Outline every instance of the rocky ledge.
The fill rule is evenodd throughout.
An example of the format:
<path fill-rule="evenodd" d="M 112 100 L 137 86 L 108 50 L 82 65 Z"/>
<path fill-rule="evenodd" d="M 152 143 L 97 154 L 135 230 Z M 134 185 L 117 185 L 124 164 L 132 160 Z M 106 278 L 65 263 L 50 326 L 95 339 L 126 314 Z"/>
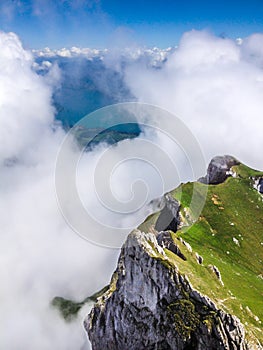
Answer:
<path fill-rule="evenodd" d="M 128 237 L 121 251 L 117 268 L 113 275 L 109 289 L 103 295 L 99 297 L 89 316 L 84 320 L 84 325 L 92 345 L 92 350 L 180 350 L 184 349 L 217 350 L 247 350 L 243 326 L 236 317 L 225 313 L 221 310 L 207 297 L 202 295 L 192 287 L 187 278 L 178 271 L 175 265 L 170 264 L 164 249 L 167 242 L 167 248 L 177 254 L 178 258 L 185 259 L 178 248 L 177 250 L 174 243 L 171 247 L 168 231 L 164 233 L 144 233 L 136 229 Z"/>

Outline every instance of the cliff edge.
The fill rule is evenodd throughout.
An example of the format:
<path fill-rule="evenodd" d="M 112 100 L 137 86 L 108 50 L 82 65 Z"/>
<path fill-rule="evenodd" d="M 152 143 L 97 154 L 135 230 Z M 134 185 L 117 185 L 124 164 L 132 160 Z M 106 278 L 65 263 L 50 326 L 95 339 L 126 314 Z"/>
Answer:
<path fill-rule="evenodd" d="M 89 335 L 93 350 L 140 350 L 145 349 L 149 350 L 190 349 L 215 350 L 227 349 L 231 350 L 238 349 L 243 350 L 248 349 L 245 340 L 245 335 L 243 327 L 237 318 L 218 309 L 211 300 L 193 289 L 187 278 L 180 273 L 159 244 L 154 233 L 144 233 L 136 229 L 129 236 L 122 249 L 118 264 L 109 291 L 100 298 L 85 322 L 85 327 Z M 182 258 L 178 255 L 178 260 Z"/>

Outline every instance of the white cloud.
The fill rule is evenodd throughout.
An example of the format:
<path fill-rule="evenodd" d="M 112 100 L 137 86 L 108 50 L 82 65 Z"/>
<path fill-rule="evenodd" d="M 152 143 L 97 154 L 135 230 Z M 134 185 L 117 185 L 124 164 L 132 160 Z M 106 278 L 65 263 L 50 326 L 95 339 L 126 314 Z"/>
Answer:
<path fill-rule="evenodd" d="M 1 125 L 0 134 L 0 158 L 1 162 L 5 159 L 17 156 L 23 153 L 25 149 L 34 144 L 41 136 L 43 129 L 52 122 L 54 109 L 50 104 L 51 92 L 49 88 L 43 84 L 42 79 L 32 72 L 31 67 L 33 60 L 31 56 L 28 52 L 24 51 L 19 40 L 15 34 L 10 33 L 9 35 L 0 34 L 0 49 L 1 53 L 0 58 L 0 121 Z"/>
<path fill-rule="evenodd" d="M 169 58 L 164 68 L 160 70 L 154 70 L 136 65 L 129 68 L 126 75 L 126 81 L 132 92 L 139 100 L 161 106 L 173 112 L 187 124 L 199 141 L 205 153 L 207 161 L 214 155 L 227 153 L 232 154 L 244 162 L 254 167 L 263 168 L 263 163 L 261 155 L 261 132 L 263 125 L 262 111 L 263 107 L 263 72 L 259 64 L 262 60 L 263 54 L 261 49 L 262 35 L 258 35 L 245 39 L 241 45 L 232 40 L 219 38 L 205 32 L 192 31 L 183 35 L 178 48 Z M 256 56 L 256 61 L 252 58 Z"/>
<path fill-rule="evenodd" d="M 33 55 L 36 57 L 55 58 L 66 57 L 68 58 L 81 57 L 92 60 L 92 59 L 97 58 L 102 60 L 106 60 L 106 63 L 114 65 L 120 65 L 118 61 L 122 58 L 126 63 L 139 60 L 144 58 L 151 66 L 160 66 L 169 56 L 174 50 L 174 48 L 170 47 L 166 49 L 161 49 L 156 47 L 150 48 L 142 48 L 135 45 L 132 47 L 128 47 L 126 42 L 126 45 L 121 48 L 117 47 L 113 47 L 104 49 L 99 49 L 83 48 L 74 46 L 70 48 L 52 49 L 48 47 L 38 50 L 32 50 Z"/>
<path fill-rule="evenodd" d="M 107 283 L 115 264 L 117 252 L 93 246 L 76 235 L 66 224 L 59 211 L 56 200 L 54 185 L 54 172 L 57 153 L 65 132 L 58 127 L 52 126 L 54 109 L 51 104 L 52 91 L 46 80 L 36 74 L 31 68 L 33 61 L 31 55 L 23 49 L 19 40 L 14 34 L 0 33 L 0 138 L 1 142 L 0 153 L 0 166 L 1 176 L 0 191 L 1 225 L 0 244 L 0 277 L 1 281 L 0 296 L 0 321 L 1 327 L 0 348 L 12 350 L 18 349 L 62 349 L 80 349 L 85 342 L 85 337 L 80 320 L 72 324 L 66 324 L 55 311 L 51 309 L 49 304 L 53 297 L 58 295 L 77 300 L 81 300 Z"/>
<path fill-rule="evenodd" d="M 66 324 L 48 304 L 55 295 L 81 300 L 107 283 L 116 263 L 118 252 L 92 245 L 75 234 L 67 225 L 58 209 L 54 187 L 54 176 L 57 152 L 65 135 L 63 130 L 54 123 L 54 109 L 51 104 L 52 86 L 59 83 L 59 70 L 47 62 L 37 67 L 30 53 L 24 50 L 16 35 L 0 33 L 0 169 L 1 173 L 0 192 L 1 224 L 0 243 L 0 277 L 1 281 L 0 296 L 0 321 L 1 327 L 0 348 L 14 350 L 19 348 L 47 350 L 82 349 L 85 339 L 80 318 L 72 324 Z M 136 58 L 131 65 L 133 54 L 129 55 L 126 79 L 133 93 L 142 101 L 159 105 L 175 112 L 193 130 L 205 152 L 207 159 L 216 154 L 231 153 L 249 164 L 263 168 L 260 151 L 263 103 L 262 88 L 263 77 L 261 67 L 262 52 L 257 48 L 262 39 L 258 36 L 245 39 L 243 44 L 238 45 L 233 41 L 216 38 L 207 33 L 191 32 L 183 37 L 177 51 L 161 51 L 154 49 L 147 54 L 158 61 L 168 60 L 162 69 L 157 69 Z M 120 167 L 114 168 L 110 185 L 115 198 L 124 203 L 133 198 L 134 181 L 141 178 L 149 190 L 147 200 L 154 198 L 180 180 L 186 180 L 192 175 L 184 159 L 169 139 L 158 133 L 148 132 L 136 141 L 127 141 L 106 151 L 102 145 L 93 152 L 84 154 L 78 166 L 78 188 L 81 192 L 81 199 L 95 214 L 99 213 L 105 223 L 125 227 L 136 223 L 143 218 L 145 207 L 134 215 L 124 216 L 115 215 L 103 208 L 94 191 L 92 176 L 103 154 L 107 155 L 105 166 L 126 158 L 125 150 L 132 150 L 137 158 L 129 162 L 122 162 Z M 152 141 L 156 149 L 144 156 L 157 165 L 157 169 L 167 173 L 166 166 L 161 165 L 162 153 L 169 156 L 177 162 L 179 179 L 175 176 L 177 172 L 169 171 L 165 189 L 158 181 L 163 177 L 148 164 L 140 162 L 139 154 Z M 48 77 L 38 76 L 32 68 L 39 69 L 53 69 Z M 72 47 L 70 55 L 91 54 L 89 50 L 83 51 Z M 104 199 L 110 203 L 111 197 L 107 194 Z M 87 230 L 93 233 L 94 226 L 88 226 Z M 138 58 L 144 50 L 134 54 Z M 52 54 L 46 49 L 47 56 Z M 159 125 L 163 122 L 160 116 Z"/>
<path fill-rule="evenodd" d="M 260 68 L 262 68 L 263 66 L 263 34 L 261 33 L 256 33 L 246 38 L 242 41 L 241 51 L 242 57 L 243 59 L 256 65 Z"/>
<path fill-rule="evenodd" d="M 1 327 L 0 348 L 11 350 L 24 349 L 63 350 L 81 349 L 87 341 L 81 323 L 82 313 L 76 322 L 69 324 L 65 323 L 55 310 L 50 307 L 50 301 L 57 295 L 80 301 L 107 284 L 116 264 L 118 251 L 99 247 L 82 239 L 69 228 L 62 216 L 57 205 L 54 180 L 57 152 L 66 133 L 54 122 L 54 109 L 51 104 L 52 90 L 51 84 L 58 83 L 59 74 L 50 80 L 35 73 L 34 69 L 42 69 L 34 64 L 31 54 L 24 50 L 16 35 L 0 33 L 0 116 L 0 166 L 1 176 L 0 191 L 1 225 L 0 242 L 0 278 L 1 282 L 0 297 L 0 321 Z M 103 199 L 111 206 L 107 211 L 99 201 L 94 190 L 92 175 L 97 168 L 97 162 L 106 151 L 107 155 L 104 166 L 126 158 L 125 149 L 136 158 L 145 148 L 142 143 L 155 142 L 161 153 L 166 146 L 162 136 L 147 134 L 138 141 L 127 141 L 108 150 L 103 146 L 96 148 L 93 152 L 84 154 L 78 168 L 78 183 L 83 200 L 89 209 L 97 214 L 103 223 L 113 225 L 112 234 L 116 227 L 123 227 L 122 232 L 128 233 L 127 226 L 136 226 L 144 217 L 146 208 L 126 216 L 119 213 L 112 213 L 112 195 L 107 192 Z M 111 184 L 106 177 L 102 184 L 106 186 L 112 185 L 113 196 L 124 203 L 133 198 L 134 182 L 140 178 L 148 187 L 147 201 L 162 194 L 165 189 L 159 181 L 163 179 L 153 167 L 145 162 L 145 157 L 154 162 L 153 153 L 149 147 L 143 159 L 132 159 L 115 168 Z M 88 237 L 96 228 L 92 224 L 85 227 Z M 174 175 L 171 169 L 167 187 L 171 187 L 174 180 Z M 102 227 L 100 234 L 103 242 L 105 235 Z M 159 166 L 159 170 L 167 171 L 166 166 Z M 43 69 L 50 68 L 49 63 L 44 63 Z M 136 197 L 145 191 L 135 192 Z M 73 150 L 70 143 L 69 155 Z M 123 241 L 126 236 L 122 234 Z"/>

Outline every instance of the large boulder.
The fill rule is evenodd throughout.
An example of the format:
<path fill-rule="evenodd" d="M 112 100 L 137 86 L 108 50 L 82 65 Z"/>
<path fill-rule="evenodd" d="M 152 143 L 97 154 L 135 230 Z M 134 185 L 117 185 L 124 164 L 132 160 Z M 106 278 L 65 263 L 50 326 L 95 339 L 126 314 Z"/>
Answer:
<path fill-rule="evenodd" d="M 227 155 L 223 156 L 217 156 L 213 158 L 210 162 L 208 167 L 206 176 L 198 180 L 200 181 L 200 182 L 208 184 L 219 184 L 224 182 L 227 178 L 227 177 L 231 176 L 231 168 L 236 165 L 239 165 L 240 163 L 238 160 L 231 156 Z"/>

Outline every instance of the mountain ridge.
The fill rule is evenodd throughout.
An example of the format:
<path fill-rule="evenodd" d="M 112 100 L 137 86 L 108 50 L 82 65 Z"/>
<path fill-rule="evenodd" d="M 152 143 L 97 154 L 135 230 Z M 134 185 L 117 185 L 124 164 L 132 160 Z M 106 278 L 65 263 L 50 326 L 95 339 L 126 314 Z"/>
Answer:
<path fill-rule="evenodd" d="M 262 195 L 260 191 L 263 173 L 249 168 L 239 162 L 232 157 L 215 157 L 209 165 L 207 177 L 199 182 L 183 184 L 166 195 L 166 203 L 161 210 L 147 218 L 143 224 L 139 226 L 139 231 L 134 231 L 131 235 L 139 235 L 147 246 L 147 264 L 154 267 L 151 271 L 146 269 L 139 257 L 146 245 L 136 243 L 137 254 L 131 255 L 128 251 L 130 236 L 123 246 L 117 269 L 114 274 L 109 288 L 97 301 L 90 315 L 85 321 L 85 327 L 89 335 L 94 350 L 107 349 L 231 349 L 262 349 L 262 277 L 263 206 Z M 198 195 L 202 195 L 201 188 L 206 189 L 206 196 L 203 208 L 197 220 L 193 220 L 194 214 L 189 210 L 194 186 Z M 152 295 L 149 286 L 151 279 L 161 269 L 164 277 L 153 284 L 159 291 L 159 298 L 151 300 L 155 308 L 151 309 L 145 303 Z M 179 281 L 171 294 L 166 291 L 170 276 Z M 137 272 L 131 276 L 128 268 L 122 268 L 127 261 L 132 272 L 133 264 L 138 265 Z M 167 203 L 173 201 L 178 210 L 167 216 L 169 210 Z M 209 182 L 212 172 L 220 177 L 220 181 Z M 174 311 L 172 320 L 167 313 L 169 304 Z M 164 222 L 168 220 L 167 227 L 158 225 L 158 220 Z M 165 304 L 160 296 L 165 294 L 169 303 Z M 129 321 L 129 311 L 133 317 L 136 321 Z M 182 290 L 187 290 L 188 296 L 180 294 Z M 169 227 L 172 220 L 176 220 L 176 225 Z M 217 316 L 210 317 L 210 312 L 215 312 Z M 123 278 L 123 270 L 128 275 Z M 161 314 L 169 316 L 161 319 Z M 160 220 L 161 214 L 166 220 Z M 167 330 L 162 333 L 162 326 Z M 223 326 L 218 330 L 219 323 Z M 159 334 L 159 340 L 154 335 Z M 166 289 L 162 290 L 166 282 Z M 208 308 L 205 313 L 203 307 Z"/>

